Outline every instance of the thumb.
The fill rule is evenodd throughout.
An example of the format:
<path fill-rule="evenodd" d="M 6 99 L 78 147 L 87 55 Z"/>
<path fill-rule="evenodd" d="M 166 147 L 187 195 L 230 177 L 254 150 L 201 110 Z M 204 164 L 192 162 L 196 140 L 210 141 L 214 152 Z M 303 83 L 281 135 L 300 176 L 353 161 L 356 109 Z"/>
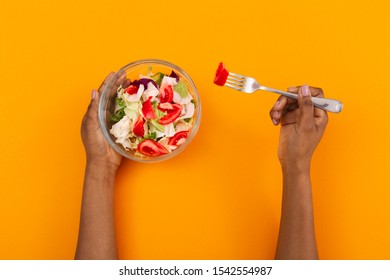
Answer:
<path fill-rule="evenodd" d="M 93 119 L 96 117 L 97 119 L 99 101 L 100 97 L 99 92 L 95 90 L 92 90 L 91 95 L 91 99 L 90 103 L 88 107 L 87 114 L 89 116 Z"/>
<path fill-rule="evenodd" d="M 83 118 L 82 123 L 81 132 L 82 130 L 82 135 L 85 133 L 92 124 L 93 126 L 97 123 L 98 119 L 98 112 L 99 96 L 99 92 L 95 90 L 92 90 L 91 95 L 91 100 L 86 112 Z"/>
<path fill-rule="evenodd" d="M 98 91 L 94 89 L 93 88 L 91 95 L 91 100 L 90 105 L 92 108 L 97 110 L 98 104 L 99 104 L 99 100 L 100 96 Z"/>
<path fill-rule="evenodd" d="M 312 126 L 314 122 L 314 111 L 313 104 L 311 98 L 311 91 L 309 86 L 307 85 L 303 85 L 303 86 L 299 88 L 298 95 L 298 100 L 299 110 L 297 122 L 298 127 L 307 128 L 312 128 Z"/>

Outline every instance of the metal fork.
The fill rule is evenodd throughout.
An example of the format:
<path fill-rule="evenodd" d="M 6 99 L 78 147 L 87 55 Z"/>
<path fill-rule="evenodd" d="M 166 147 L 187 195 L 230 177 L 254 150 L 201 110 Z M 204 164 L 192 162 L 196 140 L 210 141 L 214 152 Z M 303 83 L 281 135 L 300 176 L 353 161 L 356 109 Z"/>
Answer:
<path fill-rule="evenodd" d="M 247 93 L 252 93 L 258 90 L 262 90 L 272 92 L 286 96 L 294 99 L 298 99 L 298 95 L 291 93 L 268 87 L 261 85 L 253 78 L 236 74 L 229 71 L 229 75 L 225 84 L 227 86 L 233 89 Z M 314 106 L 319 108 L 330 112 L 337 113 L 341 112 L 343 108 L 343 104 L 337 100 L 325 98 L 311 97 L 312 102 Z"/>

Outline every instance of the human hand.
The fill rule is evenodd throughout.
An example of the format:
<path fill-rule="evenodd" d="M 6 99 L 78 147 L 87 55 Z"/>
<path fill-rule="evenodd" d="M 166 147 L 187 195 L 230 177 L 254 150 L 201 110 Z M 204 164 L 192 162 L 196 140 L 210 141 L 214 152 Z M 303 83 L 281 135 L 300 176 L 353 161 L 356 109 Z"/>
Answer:
<path fill-rule="evenodd" d="M 278 152 L 279 160 L 282 166 L 282 170 L 285 171 L 290 168 L 294 168 L 300 171 L 309 171 L 311 158 L 325 131 L 328 119 L 327 112 L 313 106 L 310 96 L 324 97 L 322 89 L 305 85 L 300 87 L 292 87 L 287 89 L 290 92 L 298 94 L 298 101 L 284 96 L 280 96 L 270 112 L 270 116 L 275 126 L 281 124 Z"/>
<path fill-rule="evenodd" d="M 81 132 L 82 139 L 87 158 L 87 164 L 91 164 L 99 167 L 108 168 L 115 172 L 120 164 L 121 162 L 122 156 L 112 149 L 102 133 L 98 118 L 98 106 L 101 93 L 102 95 L 103 90 L 107 84 L 115 74 L 112 71 L 106 78 L 97 91 L 93 89 L 92 94 L 91 101 L 82 121 Z M 115 77 L 116 80 L 113 84 L 112 90 L 115 91 L 121 83 L 128 84 L 129 81 L 125 79 L 125 74 L 119 77 Z"/>

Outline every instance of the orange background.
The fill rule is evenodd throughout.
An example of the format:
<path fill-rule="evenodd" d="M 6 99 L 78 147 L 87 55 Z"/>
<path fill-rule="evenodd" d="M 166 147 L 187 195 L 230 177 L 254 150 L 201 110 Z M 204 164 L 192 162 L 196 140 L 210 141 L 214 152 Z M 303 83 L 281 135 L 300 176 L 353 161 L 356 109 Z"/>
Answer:
<path fill-rule="evenodd" d="M 250 95 L 212 85 L 212 81 L 218 62 L 223 61 L 232 72 L 253 76 L 265 85 L 281 89 L 305 83 L 323 88 L 327 97 L 343 100 L 345 108 L 340 115 L 331 114 L 327 131 L 313 159 L 312 176 L 317 240 L 321 259 L 390 259 L 390 206 L 389 131 L 389 72 L 390 58 L 388 1 L 288 1 L 119 1 L 23 1 L 5 1 L 0 11 L 1 36 L 0 53 L 1 100 L 0 105 L 1 126 L 0 191 L 0 259 L 73 259 L 77 239 L 85 157 L 80 137 L 80 122 L 89 102 L 91 89 L 97 88 L 108 72 L 115 70 L 132 61 L 144 58 L 164 59 L 180 66 L 192 77 L 200 93 L 203 112 L 200 129 L 194 141 L 176 158 L 161 163 L 143 164 L 124 160 L 117 177 L 115 200 L 119 257 L 127 259 L 273 259 L 277 238 L 281 201 L 281 173 L 277 157 L 278 129 L 273 126 L 267 113 L 278 97 L 272 93 L 260 92 Z"/>

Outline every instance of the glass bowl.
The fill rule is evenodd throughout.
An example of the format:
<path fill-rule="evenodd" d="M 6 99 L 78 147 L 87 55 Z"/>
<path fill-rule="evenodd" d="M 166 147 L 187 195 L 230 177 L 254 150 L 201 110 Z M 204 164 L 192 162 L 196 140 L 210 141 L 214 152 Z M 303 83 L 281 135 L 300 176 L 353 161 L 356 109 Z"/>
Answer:
<path fill-rule="evenodd" d="M 156 162 L 166 160 L 175 156 L 184 150 L 195 136 L 199 127 L 201 116 L 201 107 L 200 98 L 196 86 L 188 74 L 179 67 L 169 62 L 157 59 L 144 59 L 130 63 L 118 70 L 104 88 L 100 99 L 98 113 L 100 125 L 104 135 L 110 145 L 116 152 L 129 159 L 140 162 Z M 146 75 L 151 68 L 154 74 L 155 73 L 160 72 L 169 75 L 172 70 L 179 76 L 180 80 L 186 84 L 188 91 L 192 96 L 195 103 L 195 108 L 193 125 L 185 142 L 170 153 L 154 157 L 142 156 L 137 155 L 134 150 L 127 150 L 120 144 L 116 143 L 116 138 L 109 132 L 115 122 L 111 120 L 111 116 L 114 114 L 115 106 L 115 99 L 117 95 L 117 88 L 119 87 L 116 83 L 117 79 L 123 75 L 126 75 L 126 78 L 132 81 L 138 79 L 140 75 Z"/>

